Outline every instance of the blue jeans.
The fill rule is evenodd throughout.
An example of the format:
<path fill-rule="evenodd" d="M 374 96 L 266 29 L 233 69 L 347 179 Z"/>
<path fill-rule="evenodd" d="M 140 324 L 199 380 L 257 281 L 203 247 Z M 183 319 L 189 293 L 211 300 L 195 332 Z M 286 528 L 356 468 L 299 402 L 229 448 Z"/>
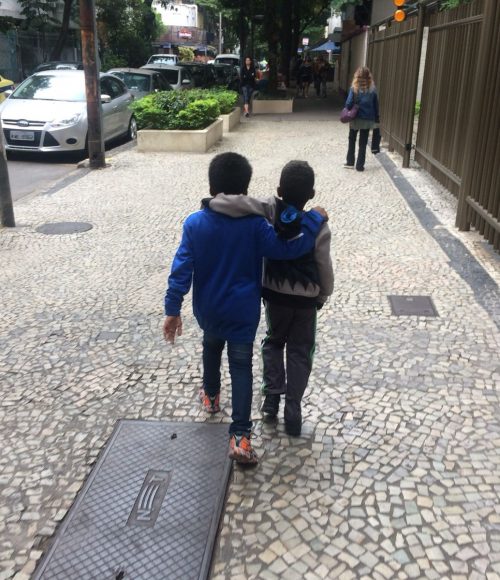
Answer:
<path fill-rule="evenodd" d="M 253 343 L 238 343 L 228 342 L 227 346 L 229 366 L 232 386 L 232 423 L 229 429 L 229 434 L 249 434 L 252 426 L 251 420 L 252 388 L 253 379 L 252 368 Z M 206 393 L 210 396 L 214 396 L 220 392 L 221 384 L 221 358 L 225 343 L 224 340 L 209 334 L 205 332 L 203 340 L 203 386 Z"/>
<path fill-rule="evenodd" d="M 249 104 L 250 102 L 253 91 L 252 87 L 247 85 L 243 85 L 242 87 L 242 91 L 244 102 L 244 104 Z"/>

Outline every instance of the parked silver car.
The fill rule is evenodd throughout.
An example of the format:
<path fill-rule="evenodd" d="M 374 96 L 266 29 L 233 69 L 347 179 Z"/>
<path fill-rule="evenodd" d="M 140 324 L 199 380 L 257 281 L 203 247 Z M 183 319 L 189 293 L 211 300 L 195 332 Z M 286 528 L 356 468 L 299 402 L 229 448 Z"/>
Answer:
<path fill-rule="evenodd" d="M 194 88 L 194 83 L 190 72 L 186 69 L 180 66 L 175 65 L 155 64 L 146 64 L 140 69 L 153 70 L 159 72 L 164 76 L 166 80 L 174 90 L 177 90 Z"/>
<path fill-rule="evenodd" d="M 79 70 L 51 70 L 34 74 L 23 82 L 0 106 L 1 123 L 5 139 L 7 150 L 17 150 L 46 152 L 75 151 L 86 149 L 87 139 L 87 110 L 85 89 L 84 72 Z M 103 118 L 103 129 L 105 142 L 125 134 L 131 139 L 136 139 L 137 125 L 129 106 L 134 98 L 122 81 L 112 75 L 101 74 L 100 82 Z"/>
<path fill-rule="evenodd" d="M 172 88 L 161 73 L 153 70 L 126 68 L 115 68 L 109 70 L 107 73 L 117 77 L 124 82 L 128 89 L 133 95 L 135 99 L 139 99 L 151 93 L 172 90 Z"/>

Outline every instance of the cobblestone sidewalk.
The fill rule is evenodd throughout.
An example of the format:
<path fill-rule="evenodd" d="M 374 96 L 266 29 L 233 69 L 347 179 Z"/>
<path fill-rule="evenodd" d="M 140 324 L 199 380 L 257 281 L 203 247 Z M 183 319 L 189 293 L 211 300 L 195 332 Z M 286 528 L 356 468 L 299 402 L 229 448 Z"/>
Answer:
<path fill-rule="evenodd" d="M 336 114 L 315 116 L 252 118 L 208 155 L 142 155 L 132 149 L 111 159 L 111 168 L 90 174 L 54 194 L 40 196 L 16 206 L 18 229 L 0 232 L 2 282 L 0 356 L 0 579 L 27 580 L 54 530 L 68 509 L 118 418 L 135 418 L 206 421 L 195 396 L 201 383 L 200 334 L 187 303 L 185 309 L 185 334 L 175 347 L 166 347 L 161 337 L 162 299 L 171 258 L 179 240 L 182 221 L 208 192 L 206 171 L 213 154 L 233 149 L 248 156 L 255 168 L 250 194 L 264 197 L 274 192 L 283 164 L 294 157 L 308 160 L 317 172 L 317 202 L 327 207 L 332 219 L 336 280 L 335 298 L 319 313 L 317 357 L 304 404 L 305 427 L 300 439 L 287 438 L 281 425 L 262 424 L 258 411 L 261 396 L 255 388 L 254 413 L 261 464 L 253 471 L 235 469 L 212 574 L 216 580 L 350 578 L 500 579 L 500 302 L 499 298 L 500 262 L 474 233 L 460 234 L 452 226 L 453 199 L 416 168 L 403 173 L 411 186 L 400 193 L 394 184 L 405 180 L 384 160 L 394 178 L 370 155 L 364 174 L 343 170 L 348 131 L 338 123 Z M 430 294 L 440 316 L 436 318 L 392 317 L 387 294 Z M 45 222 L 77 220 L 93 223 L 91 232 L 67 236 L 45 236 L 34 229 Z M 223 413 L 215 421 L 228 421 L 230 409 L 227 365 L 224 370 Z M 261 376 L 259 353 L 255 353 L 256 388 Z"/>

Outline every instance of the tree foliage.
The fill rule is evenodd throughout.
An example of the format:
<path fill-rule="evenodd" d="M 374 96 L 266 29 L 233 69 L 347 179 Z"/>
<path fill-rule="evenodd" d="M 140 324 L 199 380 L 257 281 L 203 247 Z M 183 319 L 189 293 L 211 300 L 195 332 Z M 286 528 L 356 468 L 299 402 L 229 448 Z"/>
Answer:
<path fill-rule="evenodd" d="M 123 0 L 119 3 L 114 0 L 96 0 L 99 42 L 103 69 L 119 64 L 133 67 L 143 65 L 151 54 L 151 43 L 161 32 L 161 25 L 151 7 L 151 0 Z"/>

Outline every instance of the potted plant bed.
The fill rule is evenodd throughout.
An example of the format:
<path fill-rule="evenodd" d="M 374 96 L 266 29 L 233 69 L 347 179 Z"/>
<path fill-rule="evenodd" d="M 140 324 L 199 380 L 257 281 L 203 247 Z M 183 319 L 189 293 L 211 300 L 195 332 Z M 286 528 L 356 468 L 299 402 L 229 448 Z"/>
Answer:
<path fill-rule="evenodd" d="M 289 96 L 286 91 L 277 91 L 273 92 L 257 92 L 252 102 L 252 110 L 253 114 L 289 114 L 293 112 L 293 98 Z"/>
<path fill-rule="evenodd" d="M 205 153 L 216 143 L 223 137 L 223 121 L 220 117 L 207 127 L 203 129 L 176 129 L 172 130 L 156 129 L 143 129 L 138 131 L 137 138 L 137 146 L 139 151 L 144 152 L 192 152 Z"/>
<path fill-rule="evenodd" d="M 236 126 L 240 123 L 241 111 L 240 107 L 235 107 L 230 113 L 226 114 L 221 114 L 220 118 L 223 120 L 223 129 L 224 133 L 228 133 L 234 130 Z"/>
<path fill-rule="evenodd" d="M 223 103 L 224 97 L 209 91 L 187 90 L 155 93 L 137 101 L 132 105 L 139 127 L 137 142 L 138 150 L 142 152 L 205 152 L 223 137 L 223 120 L 219 118 L 221 111 L 219 100 Z M 229 110 L 235 105 L 233 101 Z"/>

